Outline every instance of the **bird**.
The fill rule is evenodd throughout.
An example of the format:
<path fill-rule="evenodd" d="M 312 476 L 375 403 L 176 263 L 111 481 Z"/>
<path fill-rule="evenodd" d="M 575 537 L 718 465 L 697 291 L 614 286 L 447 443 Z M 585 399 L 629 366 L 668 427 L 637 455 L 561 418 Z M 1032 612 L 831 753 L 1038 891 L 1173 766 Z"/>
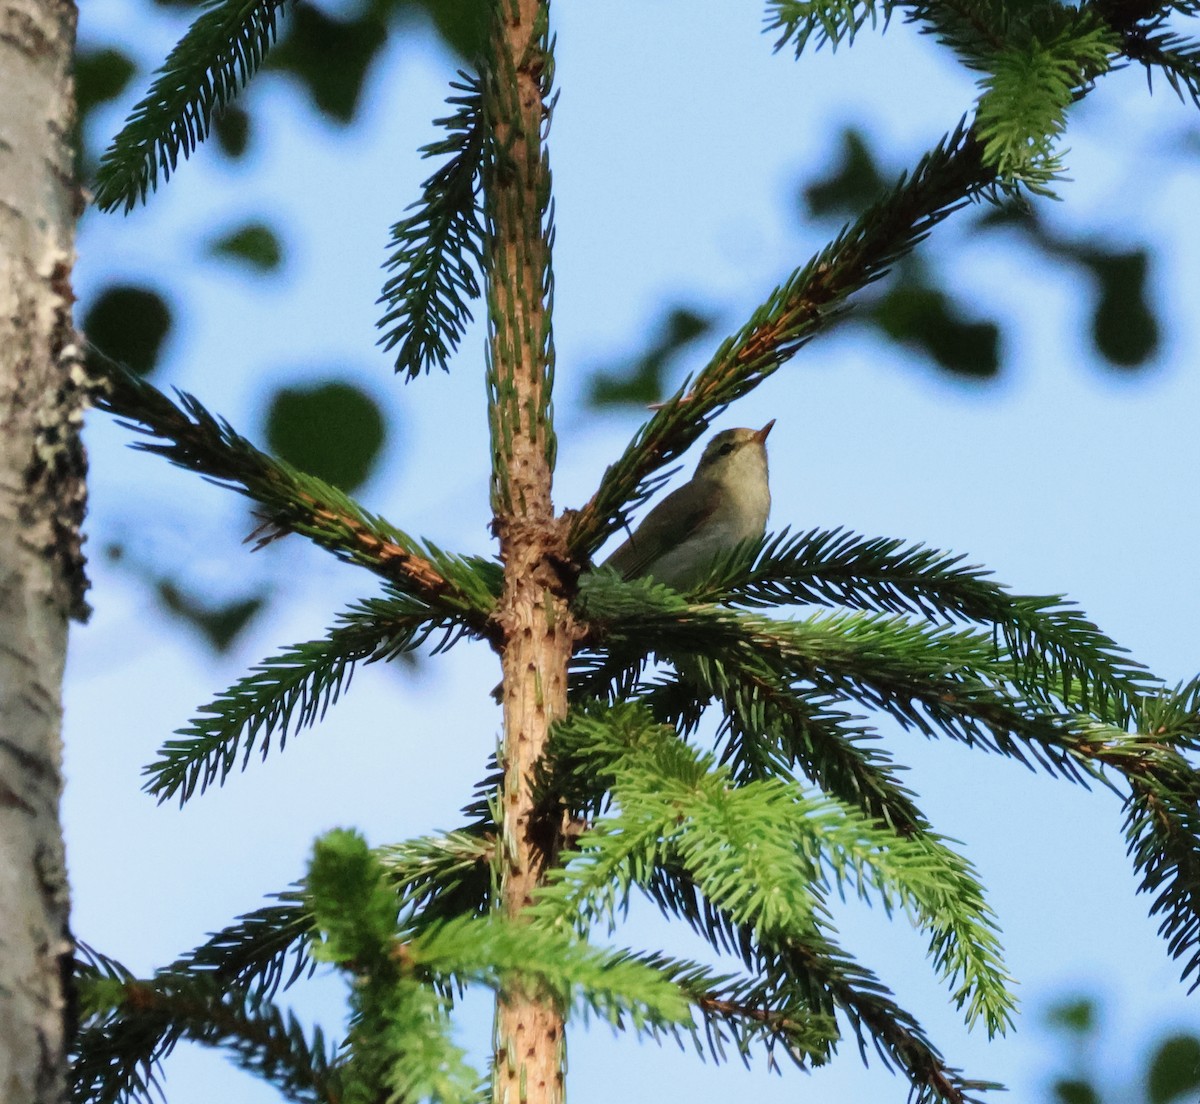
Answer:
<path fill-rule="evenodd" d="M 763 537 L 770 508 L 766 439 L 776 421 L 772 419 L 760 429 L 736 428 L 717 433 L 707 444 L 692 479 L 655 506 L 626 540 L 603 562 L 626 580 L 647 577 L 677 590 L 686 591 L 703 581 L 716 558 L 742 542 Z"/>

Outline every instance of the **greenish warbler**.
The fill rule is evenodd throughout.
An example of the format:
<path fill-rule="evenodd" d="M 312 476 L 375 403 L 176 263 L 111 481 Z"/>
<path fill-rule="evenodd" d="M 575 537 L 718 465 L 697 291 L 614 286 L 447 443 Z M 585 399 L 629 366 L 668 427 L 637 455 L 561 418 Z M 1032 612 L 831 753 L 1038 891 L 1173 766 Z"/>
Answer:
<path fill-rule="evenodd" d="M 604 562 L 627 579 L 648 576 L 677 590 L 686 590 L 703 580 L 716 557 L 741 542 L 763 537 L 770 508 L 766 439 L 774 423 L 774 419 L 758 430 L 735 428 L 716 434 L 705 448 L 693 478 L 665 498 L 643 520 L 629 538 Z"/>

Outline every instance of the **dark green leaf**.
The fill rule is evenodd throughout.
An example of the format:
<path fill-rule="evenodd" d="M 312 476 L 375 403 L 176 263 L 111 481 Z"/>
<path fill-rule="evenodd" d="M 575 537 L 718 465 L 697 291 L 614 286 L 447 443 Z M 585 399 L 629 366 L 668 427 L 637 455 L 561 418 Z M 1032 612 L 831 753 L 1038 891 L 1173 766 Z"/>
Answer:
<path fill-rule="evenodd" d="M 230 104 L 214 116 L 213 125 L 215 136 L 222 151 L 231 158 L 239 158 L 246 152 L 250 134 L 250 116 L 243 108 Z"/>
<path fill-rule="evenodd" d="M 207 249 L 211 255 L 233 259 L 242 262 L 260 272 L 268 272 L 279 268 L 283 258 L 282 246 L 275 232 L 263 222 L 249 222 L 211 241 Z"/>
<path fill-rule="evenodd" d="M 1159 337 L 1158 323 L 1146 297 L 1146 280 L 1149 257 L 1144 249 L 1127 253 L 1095 253 L 1085 257 L 1084 262 L 1093 272 L 1099 283 L 1100 296 L 1093 315 L 1093 340 L 1098 351 L 1111 363 L 1117 366 L 1131 368 L 1140 366 L 1152 357 L 1157 350 Z"/>
<path fill-rule="evenodd" d="M 1071 237 L 1055 231 L 1031 208 L 1011 204 L 1004 208 L 997 208 L 976 221 L 981 228 L 1009 228 L 1019 231 L 1045 256 L 1057 262 L 1065 261 L 1085 269 L 1095 282 L 1097 293 L 1092 316 L 1092 337 L 1095 348 L 1110 364 L 1125 368 L 1139 368 L 1154 356 L 1159 346 L 1159 325 L 1146 289 L 1150 255 L 1145 247 L 1118 252 L 1100 247 L 1088 236 Z"/>
<path fill-rule="evenodd" d="M 1089 1082 L 1077 1079 L 1060 1079 L 1055 1082 L 1053 1088 L 1055 1100 L 1060 1104 L 1101 1104 L 1101 1099 L 1096 1090 Z"/>
<path fill-rule="evenodd" d="M 170 308 L 161 295 L 147 288 L 133 285 L 113 285 L 104 289 L 84 315 L 83 329 L 88 339 L 110 357 L 123 363 L 137 375 L 146 376 L 154 370 L 164 340 L 171 329 L 172 319 Z"/>
<path fill-rule="evenodd" d="M 241 632 L 264 604 L 265 600 L 262 595 L 214 605 L 205 605 L 183 591 L 173 582 L 165 580 L 158 582 L 157 591 L 161 602 L 166 609 L 200 631 L 212 648 L 219 653 L 227 651 Z"/>
<path fill-rule="evenodd" d="M 973 321 L 964 317 L 959 306 L 943 291 L 911 280 L 898 282 L 871 312 L 869 317 L 890 337 L 917 347 L 931 357 L 939 366 L 959 375 L 977 379 L 994 378 L 999 368 L 999 326 L 993 321 Z"/>
<path fill-rule="evenodd" d="M 82 50 L 76 56 L 75 65 L 76 98 L 79 118 L 83 120 L 96 106 L 113 100 L 123 92 L 136 70 L 136 65 L 128 56 L 112 47 L 96 50 Z"/>
<path fill-rule="evenodd" d="M 309 4 L 298 2 L 291 11 L 285 32 L 265 63 L 265 68 L 288 72 L 300 80 L 317 108 L 332 119 L 343 124 L 349 123 L 355 115 L 369 66 L 378 54 L 386 39 L 386 25 L 377 15 L 369 14 L 347 21 L 331 18 Z"/>
<path fill-rule="evenodd" d="M 854 128 L 845 128 L 841 136 L 842 148 L 840 162 L 824 177 L 804 187 L 801 198 L 809 214 L 814 217 L 834 215 L 856 214 L 864 209 L 886 190 L 887 185 L 879 170 L 866 139 L 860 131 Z"/>
<path fill-rule="evenodd" d="M 1053 1025 L 1075 1035 L 1082 1036 L 1092 1033 L 1097 1027 L 1097 1010 L 1095 1002 L 1087 997 L 1059 1003 L 1048 1011 L 1047 1020 Z"/>
<path fill-rule="evenodd" d="M 292 387 L 281 389 L 272 398 L 267 418 L 266 433 L 270 449 L 283 460 L 348 492 L 355 490 L 368 478 L 384 443 L 386 430 L 383 414 L 375 401 L 358 387 L 342 382 L 330 382 L 309 387 Z"/>
<path fill-rule="evenodd" d="M 1193 1035 L 1179 1034 L 1167 1039 L 1159 1045 L 1151 1060 L 1147 1077 L 1147 1096 L 1150 1104 L 1169 1104 L 1186 1093 L 1194 1093 L 1200 1086 L 1200 1039 Z"/>
<path fill-rule="evenodd" d="M 670 309 L 659 325 L 658 332 L 649 349 L 637 357 L 611 369 L 595 372 L 589 385 L 588 404 L 596 408 L 628 404 L 647 406 L 662 399 L 664 392 L 664 376 L 674 356 L 692 342 L 712 330 L 714 318 L 687 307 L 677 306 Z"/>
<path fill-rule="evenodd" d="M 406 0 L 408 6 L 424 10 L 432 21 L 436 30 L 445 42 L 465 61 L 474 62 L 482 53 L 487 40 L 489 8 L 485 0 Z"/>

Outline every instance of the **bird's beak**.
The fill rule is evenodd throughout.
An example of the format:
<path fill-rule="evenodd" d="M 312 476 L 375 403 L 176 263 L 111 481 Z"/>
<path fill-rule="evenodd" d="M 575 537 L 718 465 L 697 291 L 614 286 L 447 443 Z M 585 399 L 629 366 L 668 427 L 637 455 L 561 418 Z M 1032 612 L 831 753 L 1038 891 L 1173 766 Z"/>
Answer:
<path fill-rule="evenodd" d="M 754 435 L 759 444 L 765 444 L 766 439 L 775 423 L 775 419 L 772 419 L 758 431 Z"/>

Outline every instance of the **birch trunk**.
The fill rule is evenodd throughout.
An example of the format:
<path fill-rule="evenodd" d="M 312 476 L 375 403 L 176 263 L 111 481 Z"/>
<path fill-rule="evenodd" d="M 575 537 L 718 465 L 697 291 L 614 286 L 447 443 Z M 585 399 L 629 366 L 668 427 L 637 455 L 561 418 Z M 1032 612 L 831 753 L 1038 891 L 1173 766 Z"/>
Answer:
<path fill-rule="evenodd" d="M 72 67 L 76 11 L 64 0 L 2 0 L 0 7 L 0 1099 L 7 1104 L 55 1104 L 64 1099 L 71 949 L 68 931 L 68 897 L 59 811 L 61 786 L 60 699 L 68 617 L 85 613 L 79 529 L 84 503 L 84 459 L 78 436 L 83 383 L 72 334 L 70 275 L 73 261 L 73 227 L 79 202 L 71 142 L 74 114 Z"/>

